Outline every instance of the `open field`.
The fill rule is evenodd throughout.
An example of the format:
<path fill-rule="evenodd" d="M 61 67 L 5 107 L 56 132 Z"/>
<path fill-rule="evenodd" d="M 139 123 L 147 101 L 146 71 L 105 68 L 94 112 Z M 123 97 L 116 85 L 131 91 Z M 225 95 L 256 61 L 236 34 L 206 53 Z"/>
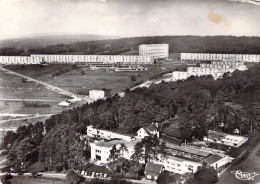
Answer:
<path fill-rule="evenodd" d="M 15 176 L 14 178 L 10 180 L 12 184 L 68 184 L 65 182 L 67 181 L 62 179 L 46 178 L 36 178 L 28 176 L 24 176 L 20 177 L 19 176 Z"/>
<path fill-rule="evenodd" d="M 148 71 L 138 72 L 115 72 L 111 69 L 112 70 L 100 69 L 94 71 L 85 66 L 78 66 L 78 68 L 65 73 L 59 76 L 55 77 L 52 76 L 52 73 L 62 69 L 68 65 L 59 64 L 47 65 L 41 68 L 39 65 L 19 66 L 20 65 L 12 66 L 7 66 L 8 69 L 36 79 L 58 87 L 77 94 L 86 93 L 92 89 L 100 89 L 104 88 L 110 90 L 112 95 L 118 92 L 123 91 L 127 88 L 133 87 L 138 83 L 144 82 L 153 76 L 160 74 L 162 72 L 173 71 L 180 66 L 176 65 L 173 65 L 169 63 L 164 64 L 146 66 L 150 69 Z M 134 75 L 137 81 L 131 81 L 131 76 Z M 81 74 L 84 70 L 85 75 Z"/>

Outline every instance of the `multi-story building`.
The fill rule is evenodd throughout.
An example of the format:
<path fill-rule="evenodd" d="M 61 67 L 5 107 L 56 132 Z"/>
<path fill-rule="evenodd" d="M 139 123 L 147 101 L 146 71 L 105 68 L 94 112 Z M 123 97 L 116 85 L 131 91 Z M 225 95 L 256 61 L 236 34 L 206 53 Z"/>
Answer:
<path fill-rule="evenodd" d="M 210 64 L 200 64 L 200 67 L 187 67 L 187 72 L 180 71 L 176 71 L 172 73 L 172 79 L 175 81 L 180 80 L 184 80 L 191 76 L 195 76 L 212 75 L 214 79 L 217 79 L 223 76 L 223 74 L 228 72 L 231 73 L 237 70 L 243 71 L 247 69 L 243 62 L 239 62 L 221 61 L 212 61 L 212 63 Z"/>
<path fill-rule="evenodd" d="M 153 58 L 149 56 L 129 55 L 58 55 L 38 54 L 34 54 L 30 56 L 0 56 L 0 64 L 40 64 L 42 60 L 43 60 L 49 63 L 71 63 L 84 64 L 92 66 L 107 66 L 111 67 L 111 64 L 143 64 L 153 64 L 154 62 Z"/>
<path fill-rule="evenodd" d="M 194 149 L 190 147 L 174 145 L 166 142 L 166 156 L 158 153 L 156 159 L 151 159 L 148 161 L 156 164 L 160 164 L 164 166 L 165 170 L 176 173 L 183 174 L 189 172 L 196 172 L 199 166 L 201 166 L 205 163 L 217 169 L 222 166 L 232 161 L 232 158 L 223 154 L 213 154 L 202 150 Z M 101 132 L 97 133 L 98 129 L 93 129 L 93 127 L 88 127 L 88 135 L 91 137 L 97 137 L 107 139 L 105 140 L 101 140 L 90 143 L 91 149 L 91 160 L 97 163 L 101 163 L 105 164 L 110 161 L 110 152 L 114 146 L 119 150 L 122 157 L 130 160 L 135 150 L 135 145 L 142 140 L 138 135 L 136 138 L 125 138 L 125 136 L 114 132 L 106 131 L 101 134 Z M 138 161 L 141 163 L 146 163 L 142 158 Z M 121 145 L 124 144 L 125 148 L 120 150 Z M 141 130 L 145 130 L 142 127 Z M 101 136 L 95 136 L 99 134 Z"/>
<path fill-rule="evenodd" d="M 167 44 L 141 44 L 143 45 L 139 45 L 139 55 L 142 56 L 149 56 L 155 59 L 160 58 L 168 58 L 169 56 L 169 45 Z"/>
<path fill-rule="evenodd" d="M 206 53 L 181 53 L 181 60 L 186 60 L 203 61 L 211 61 L 226 60 L 233 61 L 250 62 L 260 62 L 260 55 L 254 54 L 224 54 Z"/>

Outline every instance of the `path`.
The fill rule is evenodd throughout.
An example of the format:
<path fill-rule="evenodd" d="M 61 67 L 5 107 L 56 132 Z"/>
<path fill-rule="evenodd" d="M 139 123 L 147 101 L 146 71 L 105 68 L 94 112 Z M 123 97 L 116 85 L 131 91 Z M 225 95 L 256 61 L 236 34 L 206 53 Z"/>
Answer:
<path fill-rule="evenodd" d="M 0 113 L 0 117 L 3 116 L 20 117 L 18 118 L 4 120 L 0 120 L 0 124 L 3 123 L 5 123 L 11 121 L 15 121 L 24 120 L 37 118 L 44 117 L 49 117 L 53 115 L 54 114 L 4 114 Z"/>
<path fill-rule="evenodd" d="M 0 65 L 0 70 L 1 70 L 10 74 L 16 75 L 23 78 L 28 79 L 26 80 L 30 81 L 40 84 L 44 86 L 48 89 L 59 93 L 70 97 L 73 99 L 79 99 L 78 95 L 63 89 L 52 85 L 38 80 L 32 78 L 18 73 L 12 71 L 4 68 L 1 66 Z M 84 100 L 88 102 L 93 102 L 93 99 L 89 97 L 83 97 Z"/>
<path fill-rule="evenodd" d="M 14 101 L 29 102 L 60 102 L 56 100 L 42 99 L 0 99 L 0 101 Z"/>

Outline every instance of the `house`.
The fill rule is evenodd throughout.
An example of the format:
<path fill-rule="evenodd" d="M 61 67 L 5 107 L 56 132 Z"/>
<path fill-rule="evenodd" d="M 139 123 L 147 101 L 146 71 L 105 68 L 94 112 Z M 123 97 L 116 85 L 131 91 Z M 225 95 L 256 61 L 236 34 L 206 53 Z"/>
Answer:
<path fill-rule="evenodd" d="M 112 176 L 112 172 L 105 166 L 93 166 L 91 167 L 86 169 L 86 172 L 84 174 L 89 177 L 98 178 L 105 178 L 110 177 Z"/>
<path fill-rule="evenodd" d="M 159 175 L 164 171 L 164 169 L 163 165 L 159 164 L 151 163 L 153 162 L 148 162 L 145 167 L 145 171 L 144 172 L 146 176 L 147 179 L 153 180 L 157 180 Z"/>
<path fill-rule="evenodd" d="M 101 99 L 105 97 L 105 91 L 101 90 L 90 90 L 89 92 L 89 96 L 92 98 L 97 99 Z"/>
<path fill-rule="evenodd" d="M 156 126 L 152 124 L 153 125 L 151 125 L 144 127 L 140 128 L 137 133 L 137 137 L 139 138 L 143 138 L 148 136 L 155 135 L 158 139 L 159 137 L 159 132 Z"/>

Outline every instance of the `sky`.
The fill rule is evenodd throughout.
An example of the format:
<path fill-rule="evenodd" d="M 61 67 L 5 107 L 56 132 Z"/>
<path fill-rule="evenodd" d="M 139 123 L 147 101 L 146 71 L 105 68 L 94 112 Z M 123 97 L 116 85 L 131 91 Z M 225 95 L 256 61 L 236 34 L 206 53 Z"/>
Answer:
<path fill-rule="evenodd" d="M 72 34 L 84 34 L 107 35 L 123 37 L 143 36 L 164 35 L 224 35 L 247 36 L 260 36 L 260 25 L 259 21 L 260 13 L 260 6 L 255 3 L 243 3 L 248 0 L 232 0 L 234 1 L 222 0 L 155 0 L 151 1 L 147 0 L 124 0 L 124 2 L 117 0 L 105 3 L 97 0 L 26 0 L 0 0 L 0 40 L 5 39 L 22 37 L 34 35 L 49 35 Z"/>

